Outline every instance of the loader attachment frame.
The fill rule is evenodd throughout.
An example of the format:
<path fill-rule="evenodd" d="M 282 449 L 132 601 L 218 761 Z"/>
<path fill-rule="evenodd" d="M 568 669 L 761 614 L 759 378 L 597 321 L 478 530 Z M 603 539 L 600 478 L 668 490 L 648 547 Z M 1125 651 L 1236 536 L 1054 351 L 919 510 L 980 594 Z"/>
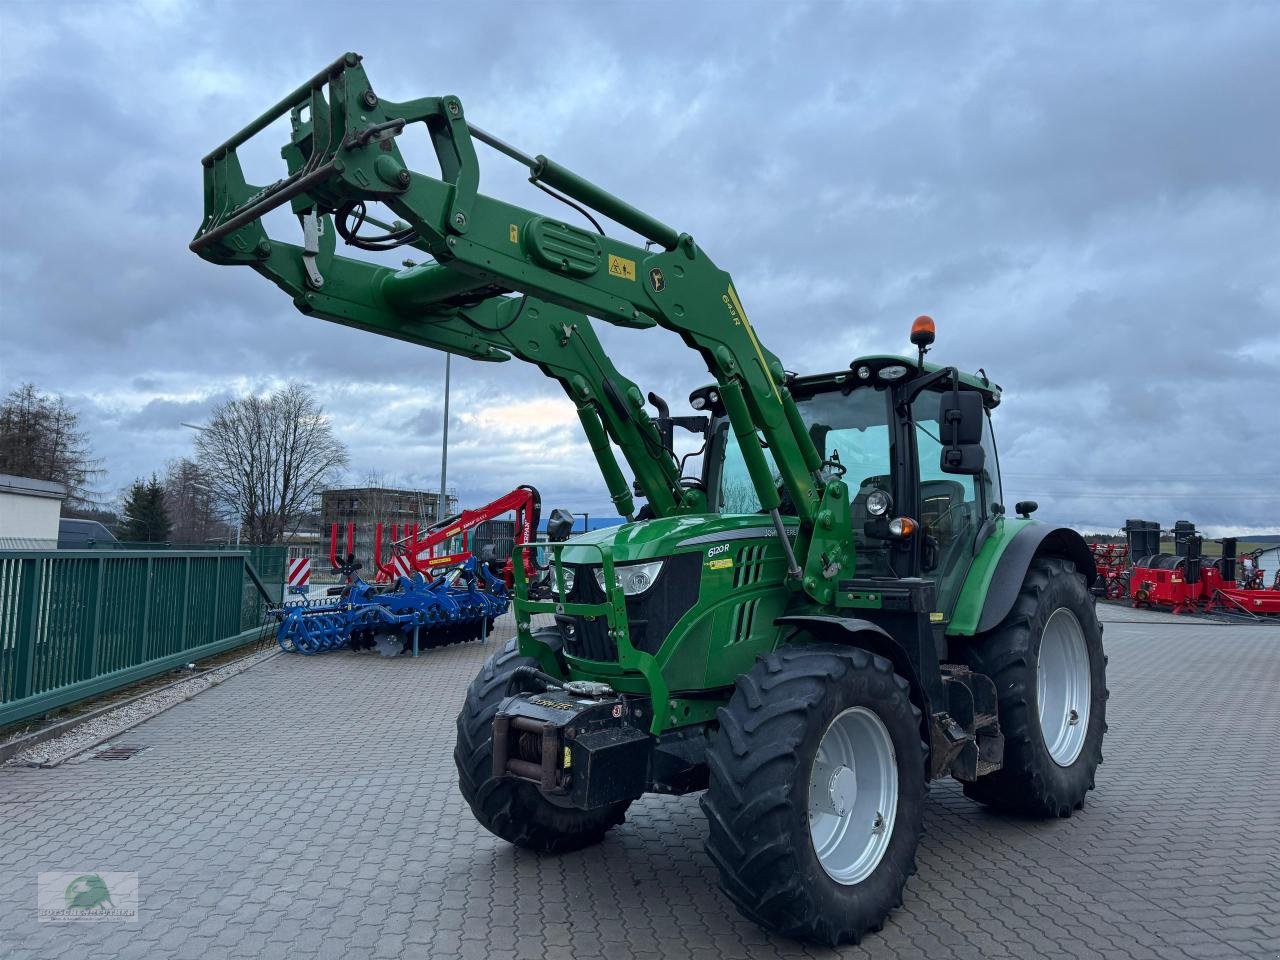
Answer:
<path fill-rule="evenodd" d="M 661 326 L 676 333 L 702 357 L 713 376 L 760 503 L 771 516 L 788 558 L 788 587 L 830 604 L 839 570 L 853 565 L 848 494 L 841 480 L 823 481 L 821 458 L 806 432 L 779 360 L 759 343 L 731 278 L 693 240 L 545 157 L 531 157 L 468 123 L 460 100 L 452 94 L 393 103 L 374 92 L 356 53 L 339 58 L 205 157 L 205 216 L 190 248 L 212 262 L 255 266 L 292 294 L 301 310 L 415 342 L 424 316 L 493 313 L 489 334 L 499 333 L 504 316 L 536 301 L 539 313 L 555 308 L 630 328 Z M 649 243 L 641 246 L 579 228 L 480 193 L 476 138 L 529 168 L 529 178 L 634 231 Z M 403 223 L 388 225 L 388 238 L 429 254 L 434 261 L 395 271 L 332 255 L 334 228 L 351 242 L 352 225 L 368 221 L 363 203 L 385 203 Z M 289 175 L 264 188 L 246 183 L 237 154 L 237 147 L 287 113 L 293 129 L 283 152 Z M 437 328 L 429 345 L 481 359 L 500 359 L 505 351 L 467 324 L 466 329 Z M 439 166 L 438 177 L 409 169 L 395 141 L 417 124 L 427 129 Z M 303 248 L 270 239 L 260 218 L 287 202 L 304 223 Z M 632 466 L 651 454 L 637 437 L 613 436 Z M 785 498 L 801 523 L 792 542 L 778 512 Z M 602 460 L 614 500 L 624 499 Z M 592 408 L 597 418 L 609 400 L 595 397 Z M 686 502 L 677 476 L 672 502 Z"/>

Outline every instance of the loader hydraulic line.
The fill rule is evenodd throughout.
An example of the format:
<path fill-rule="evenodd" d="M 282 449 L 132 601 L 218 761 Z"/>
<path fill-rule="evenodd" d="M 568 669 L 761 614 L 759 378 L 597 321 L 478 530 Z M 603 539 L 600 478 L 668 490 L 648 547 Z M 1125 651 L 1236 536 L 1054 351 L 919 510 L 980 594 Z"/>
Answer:
<path fill-rule="evenodd" d="M 780 361 L 759 342 L 731 279 L 686 233 L 678 232 L 544 156 L 530 157 L 485 132 L 473 133 L 459 99 L 450 95 L 397 102 L 382 99 L 372 88 L 357 54 L 342 56 L 205 158 L 205 216 L 190 248 L 211 262 L 253 265 L 292 294 L 301 310 L 418 343 L 424 315 L 461 310 L 473 317 L 481 307 L 518 310 L 509 293 L 625 327 L 663 326 L 698 351 L 716 381 L 757 497 L 787 543 L 790 586 L 825 604 L 834 597 L 834 572 L 852 563 L 852 537 L 840 517 L 848 512 L 848 493 L 840 480 L 823 481 L 820 456 L 803 425 Z M 531 180 L 614 220 L 660 248 L 652 249 L 584 229 L 478 193 L 477 138 L 528 167 Z M 435 262 L 390 272 L 332 255 L 335 225 L 351 243 L 350 222 L 365 223 L 364 204 L 381 201 L 402 221 L 387 237 L 430 254 Z M 236 150 L 244 141 L 288 113 L 293 133 L 283 151 L 289 176 L 262 189 L 245 183 Z M 317 215 L 325 224 L 313 262 L 322 280 L 319 287 L 302 264 L 301 250 L 268 238 L 260 217 L 287 202 L 297 216 Z M 480 337 L 451 323 L 429 338 L 434 346 L 482 359 L 500 359 L 503 353 L 488 337 L 503 331 L 499 324 Z M 440 167 L 438 177 L 409 169 L 395 140 L 419 124 L 426 127 Z M 614 435 L 630 465 L 653 455 L 642 439 Z M 784 496 L 800 523 L 792 543 L 778 513 Z M 602 467 L 620 510 L 626 507 L 615 465 Z M 592 396 L 595 414 L 606 419 L 607 404 Z M 670 499 L 679 504 L 684 498 L 678 477 Z M 666 497 L 659 492 L 654 514 L 661 515 Z"/>

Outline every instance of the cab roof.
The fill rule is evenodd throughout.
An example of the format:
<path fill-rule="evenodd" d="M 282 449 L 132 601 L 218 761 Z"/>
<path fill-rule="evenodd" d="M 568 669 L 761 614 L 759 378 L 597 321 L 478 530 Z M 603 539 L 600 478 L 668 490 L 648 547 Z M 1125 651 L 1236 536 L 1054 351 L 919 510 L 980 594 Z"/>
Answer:
<path fill-rule="evenodd" d="M 804 395 L 810 395 L 845 386 L 864 382 L 857 372 L 862 367 L 869 371 L 865 382 L 882 384 L 887 381 L 878 377 L 879 370 L 896 366 L 905 366 L 912 377 L 919 375 L 921 368 L 916 358 L 888 354 L 863 356 L 852 361 L 847 368 L 833 372 L 796 376 L 788 381 L 793 393 Z M 1001 398 L 1001 387 L 989 379 L 983 371 L 973 374 L 959 371 L 961 383 L 981 394 L 985 408 L 994 410 Z M 706 402 L 713 396 L 717 386 L 710 384 L 691 392 L 690 401 L 699 396 Z M 943 370 L 946 366 L 925 362 L 922 371 L 927 374 Z M 719 407 L 717 403 L 711 402 L 710 406 Z"/>

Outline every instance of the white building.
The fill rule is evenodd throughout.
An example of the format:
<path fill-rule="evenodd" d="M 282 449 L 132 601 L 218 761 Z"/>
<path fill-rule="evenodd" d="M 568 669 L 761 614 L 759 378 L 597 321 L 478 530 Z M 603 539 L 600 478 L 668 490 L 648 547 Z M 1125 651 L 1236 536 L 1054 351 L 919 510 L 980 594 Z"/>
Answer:
<path fill-rule="evenodd" d="M 65 486 L 59 483 L 0 474 L 0 548 L 15 549 L 57 549 L 61 508 L 67 493 Z"/>

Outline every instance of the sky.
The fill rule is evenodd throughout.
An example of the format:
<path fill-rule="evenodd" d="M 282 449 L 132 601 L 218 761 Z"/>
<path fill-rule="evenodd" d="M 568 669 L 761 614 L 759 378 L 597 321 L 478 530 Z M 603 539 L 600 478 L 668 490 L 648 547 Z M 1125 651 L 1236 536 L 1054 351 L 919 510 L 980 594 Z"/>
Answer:
<path fill-rule="evenodd" d="M 1126 518 L 1191 519 L 1210 532 L 1280 532 L 1280 126 L 1274 110 L 1280 83 L 1280 5 L 1272 3 L 505 3 L 147 2 L 125 5 L 4 0 L 0 10 L 0 388 L 28 381 L 63 396 L 83 416 L 108 494 L 192 451 L 192 431 L 219 401 L 296 380 L 314 387 L 351 455 L 350 481 L 375 474 L 398 486 L 439 486 L 443 355 L 301 316 L 278 290 L 250 271 L 210 265 L 187 251 L 202 212 L 201 156 L 346 49 L 359 51 L 374 87 L 391 100 L 456 93 L 473 122 L 534 154 L 546 154 L 692 236 L 730 273 L 762 341 L 796 372 L 842 369 L 857 355 L 907 351 L 911 319 L 927 312 L 939 326 L 933 360 L 986 371 L 1005 391 L 994 417 L 1007 501 L 1037 499 L 1041 518 L 1090 530 L 1115 530 Z M 472 506 L 525 482 L 539 486 L 546 504 L 601 515 L 612 510 L 569 401 L 532 366 L 453 361 L 448 483 Z M 710 379 L 699 357 L 666 331 L 623 331 L 594 323 L 623 373 L 687 413 L 687 392 Z M 575 223 L 576 215 L 528 186 L 516 164 L 482 150 L 481 191 Z M 243 153 L 249 180 L 266 184 L 283 175 L 278 135 Z"/>

